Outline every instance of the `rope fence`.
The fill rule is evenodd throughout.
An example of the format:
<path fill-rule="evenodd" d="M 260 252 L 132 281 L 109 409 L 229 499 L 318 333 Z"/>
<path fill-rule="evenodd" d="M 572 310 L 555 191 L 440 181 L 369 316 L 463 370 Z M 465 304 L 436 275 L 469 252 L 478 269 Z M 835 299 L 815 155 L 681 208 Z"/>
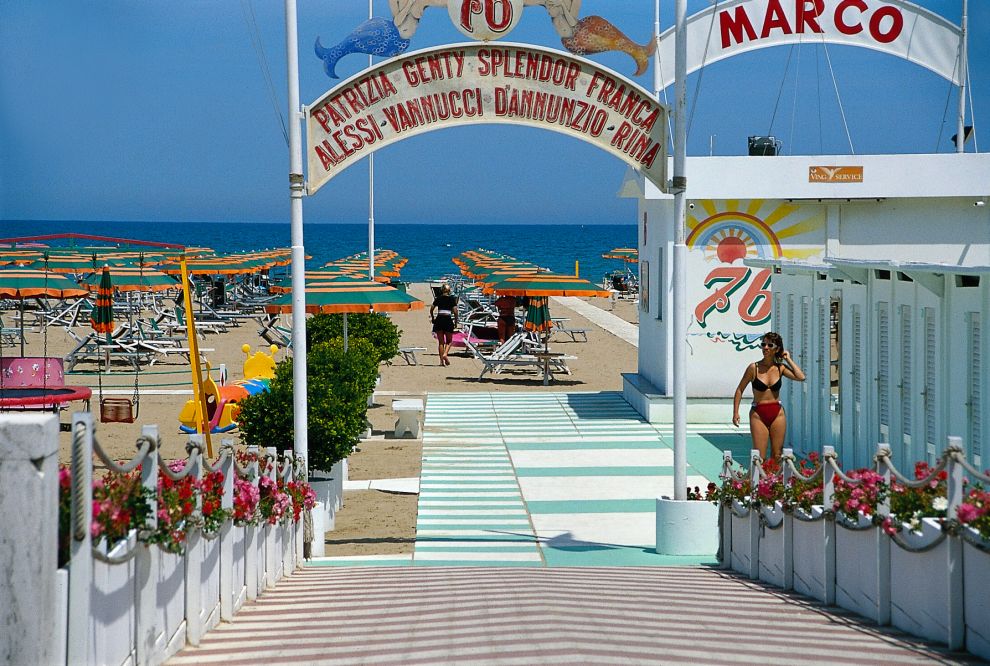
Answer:
<path fill-rule="evenodd" d="M 95 649 L 112 652 L 95 657 L 96 662 L 122 663 L 130 653 L 138 664 L 160 663 L 186 643 L 197 645 L 202 635 L 223 618 L 230 619 L 243 603 L 259 596 L 278 579 L 291 574 L 303 561 L 303 514 L 313 507 L 316 495 L 300 475 L 306 467 L 293 453 L 250 447 L 237 454 L 232 440 L 224 439 L 214 462 L 204 458 L 202 435 L 190 435 L 184 459 L 165 460 L 160 453 L 162 443 L 156 426 L 144 426 L 131 458 L 121 462 L 108 455 L 95 437 L 91 413 L 77 413 L 72 422 L 72 460 L 68 468 L 69 540 L 68 594 L 64 609 L 66 663 L 93 663 Z M 108 515 L 116 515 L 116 510 L 131 512 L 131 518 L 122 533 L 109 523 Z M 133 586 L 132 604 L 119 609 L 119 587 Z M 125 616 L 138 630 L 119 633 L 128 623 L 104 622 L 107 616 Z M 101 482 L 94 484 L 94 460 L 106 467 Z M 103 504 L 113 498 L 113 511 L 104 511 Z M 153 637 L 163 635 L 169 638 L 164 645 Z M 173 581 L 177 575 L 183 582 L 177 589 Z"/>
<path fill-rule="evenodd" d="M 793 451 L 785 448 L 778 465 L 763 461 L 756 450 L 751 451 L 748 469 L 741 473 L 729 450 L 723 453 L 722 486 L 708 497 L 720 504 L 720 566 L 864 615 L 882 625 L 892 624 L 910 633 L 947 644 L 952 649 L 968 648 L 982 655 L 990 655 L 990 622 L 986 608 L 990 593 L 990 539 L 983 521 L 990 484 L 990 474 L 967 459 L 960 437 L 949 437 L 945 448 L 932 464 L 916 463 L 914 475 L 907 475 L 895 465 L 889 445 L 879 444 L 870 469 L 842 470 L 834 447 L 824 447 L 820 455 L 798 464 Z"/>

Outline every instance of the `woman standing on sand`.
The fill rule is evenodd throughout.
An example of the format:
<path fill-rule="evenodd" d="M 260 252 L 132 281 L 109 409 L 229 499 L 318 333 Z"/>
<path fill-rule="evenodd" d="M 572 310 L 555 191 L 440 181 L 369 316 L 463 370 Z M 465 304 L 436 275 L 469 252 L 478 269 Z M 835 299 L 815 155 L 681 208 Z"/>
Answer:
<path fill-rule="evenodd" d="M 452 342 L 453 334 L 457 326 L 457 299 L 451 295 L 450 285 L 444 284 L 441 290 L 441 295 L 436 297 L 430 309 L 430 318 L 433 325 L 432 329 L 438 341 L 438 353 L 441 365 L 449 366 L 448 352 Z"/>
<path fill-rule="evenodd" d="M 739 408 L 743 393 L 747 385 L 752 385 L 753 401 L 749 414 L 750 429 L 754 447 L 763 459 L 767 459 L 767 442 L 770 441 L 772 457 L 781 457 L 786 427 L 786 416 L 778 398 L 784 376 L 795 381 L 804 381 L 806 376 L 784 348 L 781 336 L 773 331 L 763 335 L 760 346 L 763 354 L 761 361 L 747 365 L 734 396 L 732 425 L 738 426 L 740 422 Z"/>

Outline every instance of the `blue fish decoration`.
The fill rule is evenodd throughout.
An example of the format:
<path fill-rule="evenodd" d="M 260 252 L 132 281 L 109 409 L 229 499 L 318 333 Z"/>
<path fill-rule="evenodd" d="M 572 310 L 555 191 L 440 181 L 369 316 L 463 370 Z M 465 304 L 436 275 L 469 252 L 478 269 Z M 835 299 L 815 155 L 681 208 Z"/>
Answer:
<path fill-rule="evenodd" d="M 339 78 L 335 71 L 336 64 L 343 57 L 352 53 L 360 53 L 382 57 L 392 57 L 403 53 L 410 46 L 410 40 L 401 38 L 398 29 L 390 19 L 374 17 L 360 24 L 340 43 L 329 49 L 323 47 L 318 36 L 315 43 L 315 54 L 324 61 L 325 73 L 331 78 Z"/>

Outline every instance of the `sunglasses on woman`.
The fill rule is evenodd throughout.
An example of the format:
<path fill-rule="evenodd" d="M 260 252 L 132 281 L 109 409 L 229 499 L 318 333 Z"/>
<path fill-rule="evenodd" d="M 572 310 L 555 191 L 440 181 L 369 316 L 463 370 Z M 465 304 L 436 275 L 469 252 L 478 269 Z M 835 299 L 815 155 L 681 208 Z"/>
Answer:
<path fill-rule="evenodd" d="M 773 343 L 767 342 L 761 342 L 760 346 L 762 347 L 760 348 L 772 349 L 776 349 L 777 345 Z"/>

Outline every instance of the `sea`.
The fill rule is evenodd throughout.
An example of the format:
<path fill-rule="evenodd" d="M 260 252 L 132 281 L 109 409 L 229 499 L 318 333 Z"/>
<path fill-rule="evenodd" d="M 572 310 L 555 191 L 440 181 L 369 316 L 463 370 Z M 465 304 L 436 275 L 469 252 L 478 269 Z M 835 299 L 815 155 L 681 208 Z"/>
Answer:
<path fill-rule="evenodd" d="M 375 228 L 375 247 L 392 250 L 409 259 L 400 278 L 403 282 L 423 282 L 459 272 L 452 258 L 467 250 L 484 248 L 537 264 L 558 273 L 574 275 L 576 261 L 580 277 L 599 283 L 606 273 L 627 267 L 622 261 L 602 258 L 602 254 L 616 247 L 636 247 L 638 242 L 636 225 L 494 224 L 447 224 L 378 224 Z M 290 226 L 286 223 L 223 223 L 87 221 L 1 221 L 0 236 L 5 238 L 67 233 L 74 233 L 211 248 L 218 252 L 253 251 L 290 246 Z M 304 224 L 304 244 L 307 256 L 307 268 L 313 270 L 332 260 L 366 251 L 368 246 L 368 228 L 366 224 L 321 224 Z M 77 244 L 84 245 L 89 241 L 79 240 Z M 49 241 L 62 245 L 66 241 Z"/>

